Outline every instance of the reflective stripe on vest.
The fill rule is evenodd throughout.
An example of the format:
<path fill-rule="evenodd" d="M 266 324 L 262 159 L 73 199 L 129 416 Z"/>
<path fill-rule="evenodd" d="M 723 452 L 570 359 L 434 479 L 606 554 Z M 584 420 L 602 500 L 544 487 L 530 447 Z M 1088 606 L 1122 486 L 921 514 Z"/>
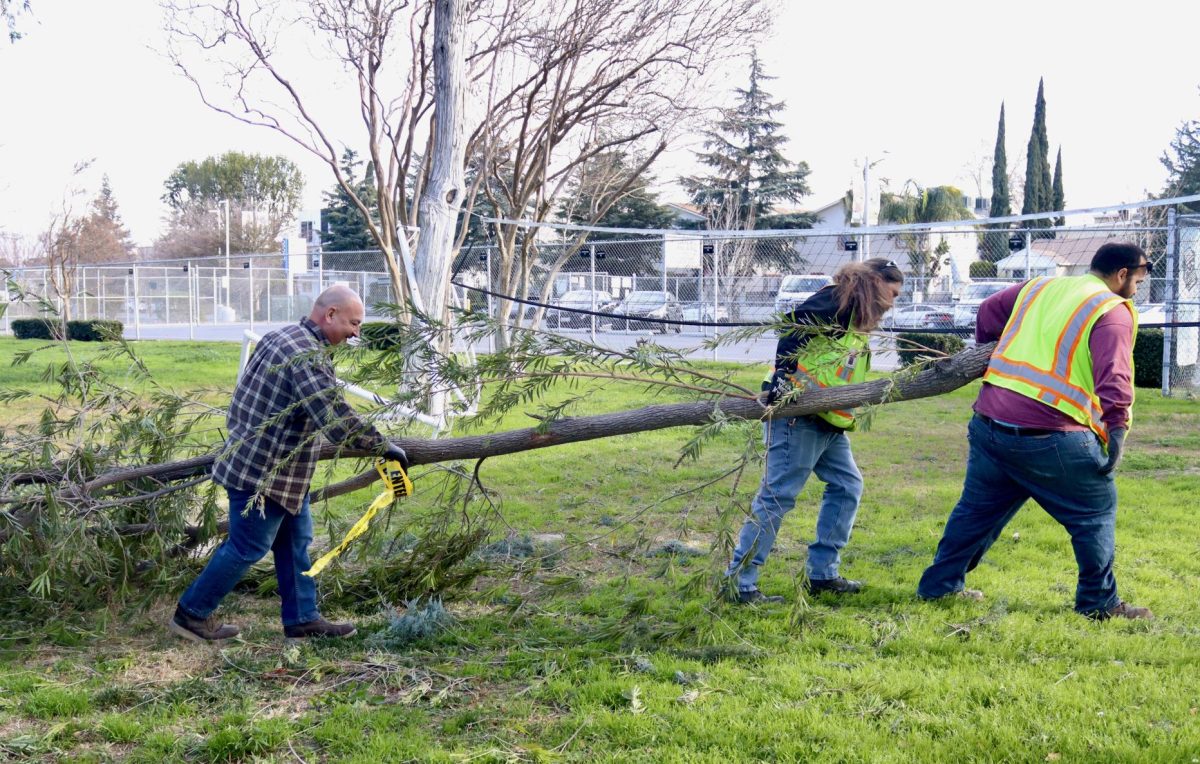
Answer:
<path fill-rule="evenodd" d="M 1102 408 L 1095 393 L 1091 367 L 1090 351 L 1086 346 L 1092 327 L 1100 317 L 1123 303 L 1128 305 L 1129 301 L 1111 292 L 1100 279 L 1090 276 L 1043 278 L 1032 280 L 1021 292 L 984 376 L 985 381 L 1028 396 L 1062 412 L 1092 430 L 1107 444 L 1107 429 L 1101 420 Z"/>

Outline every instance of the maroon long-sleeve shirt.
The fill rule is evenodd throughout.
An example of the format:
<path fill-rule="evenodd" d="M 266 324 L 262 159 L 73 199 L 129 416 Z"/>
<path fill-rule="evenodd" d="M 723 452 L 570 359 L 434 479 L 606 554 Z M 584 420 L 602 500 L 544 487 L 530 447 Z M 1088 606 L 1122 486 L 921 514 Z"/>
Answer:
<path fill-rule="evenodd" d="M 1089 339 L 1096 393 L 1102 408 L 1102 420 L 1109 430 L 1128 427 L 1130 409 L 1133 403 L 1133 378 L 1132 369 L 1133 321 L 1130 312 L 1121 307 L 1109 311 L 1094 324 Z M 1027 396 L 985 382 L 974 406 L 976 412 L 992 419 L 1024 427 L 1065 431 L 1089 429 L 1058 410 Z M 993 295 L 981 303 L 976 322 L 976 341 L 982 344 L 998 340 L 1016 304 L 1018 295 L 1025 284 L 1018 284 Z"/>

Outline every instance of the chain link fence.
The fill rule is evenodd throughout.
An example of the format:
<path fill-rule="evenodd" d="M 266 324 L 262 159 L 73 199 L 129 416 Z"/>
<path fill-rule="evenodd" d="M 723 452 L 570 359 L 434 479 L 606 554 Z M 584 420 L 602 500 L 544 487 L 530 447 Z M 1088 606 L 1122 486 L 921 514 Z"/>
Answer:
<path fill-rule="evenodd" d="M 1165 276 L 1169 281 L 1166 293 L 1166 322 L 1180 325 L 1165 327 L 1162 338 L 1162 362 L 1161 377 L 1163 394 L 1194 396 L 1200 387 L 1200 294 L 1200 215 L 1183 215 L 1172 221 L 1167 238 L 1167 259 Z"/>
<path fill-rule="evenodd" d="M 728 236 L 700 231 L 647 237 L 583 234 L 565 241 L 510 228 L 507 243 L 469 241 L 455 262 L 455 302 L 481 310 L 510 325 L 567 333 L 636 334 L 658 331 L 710 337 L 723 329 L 712 324 L 767 323 L 822 287 L 843 264 L 873 257 L 889 258 L 907 275 L 904 290 L 884 327 L 904 331 L 954 331 L 970 337 L 979 303 L 989 294 L 1034 276 L 1082 275 L 1099 245 L 1111 240 L 1132 240 L 1147 250 L 1157 267 L 1137 296 L 1143 325 L 1195 321 L 1200 317 L 1200 217 L 1161 217 L 1163 225 L 1150 225 L 1142 219 L 1101 226 L 1017 229 L 984 227 L 883 232 L 758 232 Z M 316 295 L 326 286 L 342 282 L 362 294 L 371 320 L 383 314 L 376 306 L 396 301 L 382 254 L 376 250 L 283 256 L 278 254 L 79 266 L 64 291 L 70 299 L 58 297 L 46 268 L 17 268 L 11 276 L 23 289 L 52 298 L 73 317 L 121 320 L 129 338 L 141 338 L 144 328 L 160 328 L 148 336 L 213 337 L 208 327 L 252 328 L 293 321 L 307 314 Z M 1169 328 L 1163 336 L 1164 392 L 1195 387 L 1200 328 Z M 8 334 L 13 320 L 38 315 L 34 302 L 10 303 L 0 326 Z"/>

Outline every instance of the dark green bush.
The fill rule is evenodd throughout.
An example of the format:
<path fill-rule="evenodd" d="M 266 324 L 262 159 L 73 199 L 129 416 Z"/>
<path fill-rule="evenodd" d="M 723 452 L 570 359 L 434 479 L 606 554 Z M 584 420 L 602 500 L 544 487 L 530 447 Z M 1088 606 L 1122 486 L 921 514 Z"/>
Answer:
<path fill-rule="evenodd" d="M 121 337 L 123 332 L 123 324 L 116 320 L 91 319 L 67 322 L 67 338 L 73 340 L 87 342 L 112 340 Z M 56 319 L 40 318 L 29 318 L 12 320 L 12 329 L 16 339 L 27 339 L 51 340 L 61 338 L 62 322 Z"/>
<path fill-rule="evenodd" d="M 953 334 L 907 333 L 897 333 L 897 340 L 898 354 L 904 367 L 927 360 L 930 356 L 929 350 L 938 351 L 947 355 L 952 355 L 961 351 L 965 348 L 964 340 Z"/>
<path fill-rule="evenodd" d="M 86 342 L 111 341 L 119 338 L 123 335 L 123 323 L 117 320 L 90 319 L 92 320 L 72 320 L 67 323 L 67 329 L 68 339 Z"/>
<path fill-rule="evenodd" d="M 402 327 L 396 323 L 388 322 L 364 322 L 360 328 L 360 335 L 366 347 L 375 350 L 381 350 L 401 345 Z"/>
<path fill-rule="evenodd" d="M 1162 381 L 1162 359 L 1164 339 L 1163 329 L 1139 329 L 1133 353 L 1135 377 L 1134 381 L 1135 387 L 1141 387 L 1161 389 Z"/>
<path fill-rule="evenodd" d="M 57 339 L 61 334 L 61 322 L 56 320 L 41 318 L 12 319 L 11 328 L 16 339 L 31 339 L 46 340 Z"/>
<path fill-rule="evenodd" d="M 969 268 L 969 275 L 971 279 L 992 278 L 996 278 L 998 273 L 997 267 L 995 263 L 989 261 L 981 260 L 970 263 Z"/>

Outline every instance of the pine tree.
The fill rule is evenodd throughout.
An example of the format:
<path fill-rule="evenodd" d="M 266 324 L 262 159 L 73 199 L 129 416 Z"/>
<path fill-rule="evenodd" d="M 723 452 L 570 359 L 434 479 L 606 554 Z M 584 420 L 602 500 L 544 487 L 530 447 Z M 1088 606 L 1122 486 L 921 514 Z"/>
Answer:
<path fill-rule="evenodd" d="M 1044 96 L 1044 81 L 1039 79 L 1033 126 L 1027 148 L 1027 159 L 1025 179 L 1025 195 L 1022 214 L 1029 214 L 1053 210 L 1053 194 L 1052 181 L 1048 158 L 1048 142 L 1046 124 L 1046 104 Z M 1029 227 L 1049 227 L 1051 221 L 1047 219 L 1029 221 Z"/>
<path fill-rule="evenodd" d="M 1065 205 L 1065 199 L 1062 174 L 1062 157 L 1061 147 L 1059 147 L 1055 165 L 1053 178 L 1052 197 L 1050 209 L 1057 211 L 1063 210 Z M 1054 225 L 1059 226 L 1065 225 L 1065 216 L 1060 216 L 1055 218 Z"/>
<path fill-rule="evenodd" d="M 693 200 L 705 213 L 712 227 L 752 230 L 781 202 L 799 203 L 810 191 L 806 180 L 810 170 L 806 162 L 792 162 L 783 155 L 782 149 L 788 138 L 780 133 L 782 126 L 773 116 L 784 108 L 784 102 L 774 100 L 762 86 L 762 82 L 775 78 L 765 75 L 756 54 L 751 59 L 749 87 L 735 89 L 738 101 L 706 135 L 705 152 L 696 153 L 699 161 L 715 170 L 711 175 L 682 178 L 682 184 Z"/>
<path fill-rule="evenodd" d="M 131 258 L 134 246 L 129 232 L 123 224 L 108 176 L 104 174 L 100 190 L 91 205 L 91 210 L 88 216 L 77 221 L 60 238 L 58 245 L 64 249 L 72 263 L 98 263 L 126 261 Z"/>
<path fill-rule="evenodd" d="M 1160 160 L 1168 172 L 1168 180 L 1163 192 L 1165 197 L 1185 196 L 1200 193 L 1200 120 L 1189 120 L 1180 125 L 1174 138 Z M 1181 211 L 1192 212 L 1200 212 L 1200 202 L 1181 205 Z"/>
<path fill-rule="evenodd" d="M 322 210 L 322 251 L 327 252 L 337 252 L 367 250 L 378 246 L 371 234 L 365 217 L 340 184 L 323 193 L 325 206 Z M 374 164 L 367 162 L 363 180 L 356 180 L 358 166 L 363 163 L 352 149 L 346 149 L 343 155 L 341 170 L 348 183 L 368 205 L 372 205 L 375 195 Z"/>

